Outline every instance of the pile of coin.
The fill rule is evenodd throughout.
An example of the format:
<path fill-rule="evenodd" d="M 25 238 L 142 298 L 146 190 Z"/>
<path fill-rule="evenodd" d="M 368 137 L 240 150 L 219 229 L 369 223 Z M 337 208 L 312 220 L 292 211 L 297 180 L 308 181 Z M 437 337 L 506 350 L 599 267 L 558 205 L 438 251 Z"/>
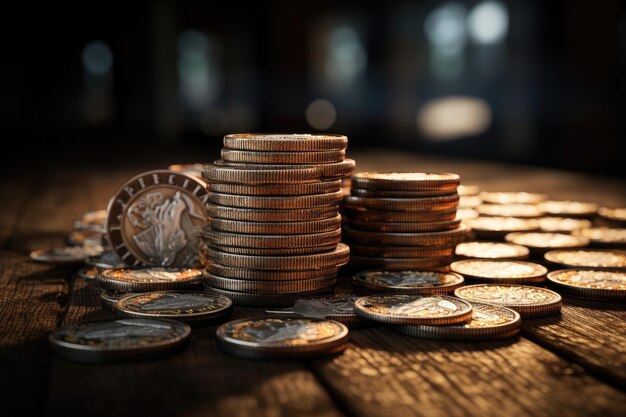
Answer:
<path fill-rule="evenodd" d="M 349 248 L 341 242 L 341 216 L 337 209 L 342 199 L 341 178 L 349 176 L 355 166 L 355 161 L 345 158 L 348 139 L 340 135 L 279 135 L 238 134 L 225 136 L 220 160 L 203 168 L 203 177 L 207 181 L 208 199 L 208 225 L 203 229 L 202 236 L 208 261 L 206 269 L 205 291 L 226 295 L 237 305 L 258 306 L 292 306 L 296 299 L 333 293 L 338 267 L 348 262 Z"/>
<path fill-rule="evenodd" d="M 457 191 L 461 178 L 456 174 L 412 173 L 384 173 L 366 172 L 357 174 L 352 177 L 351 195 L 345 198 L 345 221 L 344 234 L 346 241 L 350 244 L 352 253 L 350 263 L 355 269 L 378 268 L 389 270 L 427 269 L 445 266 L 450 263 L 455 245 L 465 239 L 467 228 L 456 215 L 459 198 Z"/>

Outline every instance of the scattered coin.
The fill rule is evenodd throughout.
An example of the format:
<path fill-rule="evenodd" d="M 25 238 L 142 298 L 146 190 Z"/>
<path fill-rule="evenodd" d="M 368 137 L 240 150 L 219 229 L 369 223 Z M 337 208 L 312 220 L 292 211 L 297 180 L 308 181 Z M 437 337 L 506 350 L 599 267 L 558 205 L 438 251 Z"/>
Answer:
<path fill-rule="evenodd" d="M 138 318 L 126 318 L 123 319 L 96 321 L 72 325 L 59 329 L 50 335 L 49 340 L 53 353 L 65 359 L 82 362 L 109 362 L 132 361 L 160 356 L 179 348 L 191 337 L 191 330 L 188 325 L 174 320 Z"/>
<path fill-rule="evenodd" d="M 352 183 L 353 187 L 364 189 L 381 190 L 418 190 L 416 191 L 433 189 L 440 190 L 447 190 L 454 193 L 460 183 L 460 178 L 457 174 L 447 173 L 395 173 L 364 172 L 352 175 Z"/>
<path fill-rule="evenodd" d="M 510 243 L 478 241 L 460 243 L 456 246 L 455 253 L 457 256 L 467 258 L 494 259 L 525 259 L 529 257 L 529 249 L 523 246 Z"/>
<path fill-rule="evenodd" d="M 231 134 L 224 137 L 224 147 L 228 149 L 270 152 L 303 152 L 333 150 L 342 150 L 346 148 L 348 144 L 348 137 L 341 135 L 283 134 Z"/>
<path fill-rule="evenodd" d="M 626 207 L 616 208 L 599 207 L 598 211 L 598 215 L 603 219 L 615 222 L 622 223 L 626 223 Z"/>
<path fill-rule="evenodd" d="M 411 270 L 398 271 L 376 270 L 369 270 L 356 273 L 352 279 L 352 285 L 357 292 L 371 294 L 388 292 L 407 294 L 427 295 L 436 294 L 448 294 L 463 285 L 464 281 L 463 277 L 455 273 L 448 273 L 431 271 Z"/>
<path fill-rule="evenodd" d="M 216 334 L 219 346 L 228 353 L 250 359 L 304 358 L 337 353 L 343 350 L 347 347 L 349 329 L 338 321 L 307 318 L 294 318 L 260 317 L 232 321 L 221 326 L 217 330 Z"/>
<path fill-rule="evenodd" d="M 102 246 L 89 246 L 74 246 L 58 247 L 50 249 L 42 249 L 33 251 L 29 254 L 32 260 L 39 262 L 62 265 L 71 265 L 84 263 L 87 257 L 100 255 L 103 251 Z"/>
<path fill-rule="evenodd" d="M 588 228 L 592 225 L 590 221 L 586 219 L 569 218 L 561 217 L 542 217 L 537 219 L 541 231 L 546 232 L 568 233 L 578 229 L 584 228 Z"/>
<path fill-rule="evenodd" d="M 138 269 L 120 268 L 103 270 L 97 277 L 98 284 L 103 288 L 123 292 L 143 292 L 154 291 L 181 290 L 196 286 L 200 284 L 204 273 L 197 269 L 149 267 Z"/>
<path fill-rule="evenodd" d="M 476 210 L 469 208 L 465 208 L 459 207 L 457 210 L 456 214 L 456 218 L 465 221 L 473 219 L 477 219 L 479 216 L 478 212 Z"/>
<path fill-rule="evenodd" d="M 548 280 L 551 285 L 560 292 L 565 295 L 574 298 L 596 301 L 607 301 L 622 302 L 626 301 L 626 272 L 622 271 L 610 271 L 591 269 L 565 269 L 552 272 L 548 274 Z"/>
<path fill-rule="evenodd" d="M 586 249 L 582 250 L 555 250 L 547 252 L 544 256 L 547 261 L 567 268 L 576 268 L 580 267 L 587 268 L 605 268 L 626 269 L 626 251 L 614 250 L 599 250 Z"/>
<path fill-rule="evenodd" d="M 562 201 L 548 200 L 539 204 L 540 209 L 548 215 L 560 216 L 589 217 L 594 216 L 598 210 L 598 205 L 594 203 L 574 201 Z"/>
<path fill-rule="evenodd" d="M 102 246 L 103 244 L 102 234 L 100 232 L 90 231 L 83 231 L 75 230 L 69 235 L 67 240 L 69 245 L 74 246 Z"/>
<path fill-rule="evenodd" d="M 626 247 L 626 228 L 595 227 L 590 227 L 592 228 L 579 229 L 572 232 L 573 235 L 589 240 L 593 245 L 612 247 Z"/>
<path fill-rule="evenodd" d="M 547 200 L 548 196 L 544 194 L 521 192 L 481 192 L 480 196 L 484 202 L 492 204 L 537 204 Z"/>
<path fill-rule="evenodd" d="M 130 293 L 119 292 L 111 290 L 103 290 L 101 293 L 101 303 L 103 308 L 108 311 L 114 312 L 115 306 L 120 299 Z"/>
<path fill-rule="evenodd" d="M 493 283 L 538 284 L 544 282 L 548 270 L 543 266 L 535 263 L 517 260 L 505 260 L 499 259 L 495 260 L 481 259 L 468 259 L 454 262 L 450 266 L 453 271 L 464 276 L 466 278 L 476 281 L 481 281 L 489 283 Z"/>
<path fill-rule="evenodd" d="M 539 224 L 535 219 L 531 219 L 507 217 L 479 217 L 476 219 L 467 220 L 466 222 L 476 234 L 478 237 L 487 238 L 501 239 L 507 234 L 513 232 L 532 231 L 539 230 Z"/>
<path fill-rule="evenodd" d="M 562 301 L 561 296 L 553 291 L 544 288 L 529 286 L 506 284 L 480 284 L 461 287 L 454 291 L 454 295 L 471 303 L 479 302 L 500 305 L 514 310 L 518 312 L 522 318 L 539 318 L 559 314 L 561 309 Z"/>
<path fill-rule="evenodd" d="M 544 214 L 538 206 L 529 204 L 485 204 L 475 207 L 476 211 L 482 216 L 508 217 L 525 218 L 534 218 L 542 216 Z"/>
<path fill-rule="evenodd" d="M 348 295 L 337 295 L 330 297 L 326 297 L 307 299 L 298 299 L 293 307 L 280 310 L 269 310 L 265 312 L 274 316 L 293 315 L 310 318 L 333 320 L 340 322 L 350 328 L 360 328 L 370 326 L 372 322 L 357 316 L 354 310 L 354 302 L 360 297 Z"/>
<path fill-rule="evenodd" d="M 590 243 L 588 238 L 579 236 L 574 236 L 567 234 L 543 232 L 537 232 L 535 233 L 510 233 L 505 236 L 505 241 L 512 243 L 528 247 L 532 251 L 539 253 L 542 253 L 550 249 L 573 248 L 578 248 L 586 246 Z"/>

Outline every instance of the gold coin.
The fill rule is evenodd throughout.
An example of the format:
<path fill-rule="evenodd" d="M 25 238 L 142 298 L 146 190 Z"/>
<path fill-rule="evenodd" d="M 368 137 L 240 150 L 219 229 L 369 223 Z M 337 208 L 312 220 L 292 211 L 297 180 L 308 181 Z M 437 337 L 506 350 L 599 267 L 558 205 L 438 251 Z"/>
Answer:
<path fill-rule="evenodd" d="M 300 165 L 306 164 L 329 163 L 342 162 L 345 158 L 345 150 L 325 151 L 299 152 L 266 152 L 248 151 L 225 149 L 221 149 L 221 156 L 224 161 L 235 162 L 258 163 Z"/>
<path fill-rule="evenodd" d="M 348 144 L 348 138 L 342 135 L 314 134 L 231 134 L 224 137 L 224 147 L 229 149 L 255 151 L 294 152 L 305 152 L 329 150 L 342 150 L 346 148 Z"/>
<path fill-rule="evenodd" d="M 454 253 L 458 256 L 468 258 L 491 259 L 525 259 L 529 257 L 529 249 L 523 246 L 510 243 L 479 241 L 475 241 L 471 242 L 464 242 L 457 245 Z"/>
<path fill-rule="evenodd" d="M 537 219 L 536 219 L 539 224 L 541 231 L 546 232 L 553 232 L 568 233 L 578 229 L 591 227 L 592 223 L 586 219 L 582 219 L 559 217 L 542 217 Z"/>
<path fill-rule="evenodd" d="M 594 216 L 597 212 L 598 208 L 597 204 L 588 202 L 572 201 L 561 201 L 549 200 L 538 204 L 541 210 L 548 215 L 563 216 L 586 217 Z"/>
<path fill-rule="evenodd" d="M 596 301 L 614 301 L 621 302 L 626 301 L 626 272 L 622 271 L 612 271 L 589 269 L 563 269 L 565 270 L 554 271 L 548 274 L 548 280 L 557 290 L 570 297 Z"/>
<path fill-rule="evenodd" d="M 592 228 L 581 229 L 573 231 L 572 234 L 579 237 L 590 240 L 592 244 L 600 246 L 622 247 L 626 246 L 626 228 L 595 227 L 590 227 Z"/>
<path fill-rule="evenodd" d="M 469 259 L 453 262 L 450 266 L 452 271 L 460 274 L 467 278 L 477 281 L 481 281 L 489 283 L 498 283 L 535 284 L 544 282 L 548 270 L 543 266 L 535 263 L 516 260 L 506 260 Z"/>
<path fill-rule="evenodd" d="M 510 217 L 523 218 L 531 218 L 543 216 L 543 212 L 536 205 L 526 204 L 484 204 L 476 207 L 476 211 L 482 216 Z"/>
<path fill-rule="evenodd" d="M 527 233 L 518 232 L 514 233 L 510 233 L 505 236 L 505 241 L 528 247 L 530 249 L 538 252 L 553 249 L 578 248 L 586 246 L 590 243 L 588 238 L 579 236 L 574 236 L 567 234 L 543 232 Z"/>
<path fill-rule="evenodd" d="M 427 190 L 431 189 L 440 190 L 447 190 L 454 193 L 460 183 L 460 179 L 459 175 L 450 173 L 414 173 L 380 172 L 363 172 L 352 175 L 352 185 L 357 188 L 377 190 Z"/>
<path fill-rule="evenodd" d="M 480 191 L 479 187 L 475 185 L 462 184 L 458 186 L 457 191 L 460 196 L 472 196 L 477 195 L 481 192 Z"/>
<path fill-rule="evenodd" d="M 537 204 L 547 200 L 548 196 L 544 194 L 523 192 L 481 192 L 480 196 L 484 202 L 492 204 Z"/>
<path fill-rule="evenodd" d="M 469 208 L 463 208 L 459 207 L 456 211 L 456 218 L 462 220 L 460 221 L 465 221 L 475 219 L 476 219 L 480 216 L 476 210 Z"/>
<path fill-rule="evenodd" d="M 556 264 L 571 268 L 581 267 L 586 268 L 621 268 L 626 269 L 626 251 L 614 250 L 597 250 L 586 249 L 582 250 L 555 250 L 547 252 L 544 256 L 547 261 Z"/>

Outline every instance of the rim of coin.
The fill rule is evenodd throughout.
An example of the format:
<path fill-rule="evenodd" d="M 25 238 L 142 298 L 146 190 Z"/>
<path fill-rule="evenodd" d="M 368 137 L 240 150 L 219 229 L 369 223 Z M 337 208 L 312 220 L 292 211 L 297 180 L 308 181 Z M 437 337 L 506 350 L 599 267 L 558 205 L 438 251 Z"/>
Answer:
<path fill-rule="evenodd" d="M 544 250 L 564 248 L 579 248 L 589 245 L 589 239 L 584 237 L 561 233 L 541 232 L 517 232 L 513 233 L 505 234 L 505 241 L 525 246 L 532 250 Z"/>
<path fill-rule="evenodd" d="M 53 353 L 65 359 L 81 362 L 115 362 L 132 361 L 157 357 L 167 354 L 180 347 L 188 341 L 191 335 L 191 328 L 186 324 L 175 320 L 138 318 L 125 318 L 121 319 L 95 321 L 71 325 L 57 330 L 48 337 Z"/>
<path fill-rule="evenodd" d="M 520 314 L 511 309 L 501 306 L 484 303 L 471 303 L 473 309 L 471 321 L 469 323 L 446 326 L 412 325 L 404 325 L 393 327 L 399 333 L 414 337 L 435 340 L 442 340 L 466 342 L 504 339 L 512 337 L 518 334 L 521 328 L 521 318 Z"/>
<path fill-rule="evenodd" d="M 96 246 L 88 245 L 86 246 L 65 246 L 48 249 L 43 249 L 35 250 L 30 253 L 30 258 L 37 262 L 60 265 L 70 265 L 81 264 L 85 262 L 86 258 L 98 255 L 103 253 L 103 246 Z"/>
<path fill-rule="evenodd" d="M 185 175 L 191 176 L 203 181 L 202 176 L 202 169 L 204 165 L 203 163 L 190 163 L 186 164 L 173 164 L 168 166 L 169 171 L 179 172 Z"/>
<path fill-rule="evenodd" d="M 231 194 L 211 193 L 208 199 L 209 203 L 220 206 L 244 208 L 249 209 L 268 209 L 279 210 L 286 209 L 288 210 L 306 208 L 336 206 L 343 200 L 343 193 L 340 191 L 331 193 L 317 194 L 298 196 L 248 196 Z"/>
<path fill-rule="evenodd" d="M 474 232 L 487 235 L 490 234 L 501 236 L 505 234 L 520 231 L 534 231 L 539 230 L 539 223 L 534 219 L 525 218 L 505 217 L 493 216 L 495 217 L 479 217 L 475 219 L 470 219 L 466 221 Z"/>
<path fill-rule="evenodd" d="M 406 247 L 398 246 L 391 247 L 387 246 L 368 246 L 354 245 L 350 245 L 351 256 L 376 257 L 407 258 L 441 257 L 451 256 L 453 254 L 454 246 L 442 247 L 434 247 L 430 246 L 426 247 L 420 247 L 410 246 Z"/>
<path fill-rule="evenodd" d="M 297 165 L 324 163 L 333 163 L 340 162 L 345 159 L 345 150 L 312 151 L 304 152 L 283 152 L 261 151 L 235 150 L 223 148 L 221 151 L 221 157 L 224 161 L 239 162 Z"/>
<path fill-rule="evenodd" d="M 353 243 L 364 245 L 414 246 L 436 246 L 453 245 L 459 243 L 465 239 L 468 229 L 463 223 L 456 229 L 438 232 L 414 233 L 398 233 L 380 232 L 362 231 L 353 229 L 345 226 L 343 230 L 345 238 Z"/>
<path fill-rule="evenodd" d="M 459 197 L 457 193 L 439 197 L 411 198 L 377 198 L 353 196 L 346 196 L 344 200 L 345 208 L 377 210 L 404 211 L 412 211 L 416 212 L 423 211 L 436 211 L 453 209 L 459 205 Z"/>
<path fill-rule="evenodd" d="M 205 205 L 208 197 L 204 182 L 194 177 L 172 171 L 162 170 L 155 170 L 141 173 L 124 182 L 110 200 L 107 209 L 106 230 L 107 238 L 113 249 L 125 264 L 135 267 L 141 265 L 158 266 L 189 266 L 198 262 L 199 243 L 194 230 L 205 225 L 207 214 Z M 160 217 L 148 214 L 158 210 L 170 210 L 178 215 Z M 156 230 L 164 229 L 158 236 Z"/>
<path fill-rule="evenodd" d="M 479 195 L 482 200 L 486 203 L 493 204 L 537 204 L 542 202 L 548 200 L 548 195 L 540 193 L 518 192 L 490 192 L 482 191 Z"/>
<path fill-rule="evenodd" d="M 579 236 L 588 239 L 592 244 L 600 246 L 626 246 L 626 228 L 602 227 L 591 227 L 584 229 L 580 229 L 572 231 L 572 235 Z"/>
<path fill-rule="evenodd" d="M 331 150 L 342 150 L 348 147 L 348 139 L 345 135 L 325 134 L 272 134 L 246 133 L 244 134 L 230 134 L 225 136 L 223 142 L 224 147 L 228 149 L 258 151 L 293 152 L 301 152 Z"/>
<path fill-rule="evenodd" d="M 96 279 L 101 288 L 122 292 L 142 292 L 176 290 L 180 290 L 200 285 L 204 273 L 200 269 L 181 268 L 145 267 L 136 269 L 126 268 L 120 268 L 106 269 L 102 271 L 97 275 Z"/>
<path fill-rule="evenodd" d="M 282 210 L 266 209 L 254 209 L 230 207 L 208 204 L 207 209 L 208 217 L 213 218 L 220 218 L 229 220 L 246 221 L 305 221 L 320 220 L 337 216 L 338 211 L 338 205 L 323 207 L 319 207 L 300 209 L 286 209 Z"/>
<path fill-rule="evenodd" d="M 354 302 L 360 297 L 352 295 L 344 294 L 325 297 L 318 297 L 306 299 L 298 299 L 293 306 L 279 310 L 267 310 L 266 313 L 273 316 L 294 315 L 302 317 L 331 320 L 337 321 L 345 325 L 349 328 L 360 328 L 369 326 L 373 323 L 356 315 L 354 311 Z"/>
<path fill-rule="evenodd" d="M 255 235 L 213 231 L 204 229 L 201 233 L 204 240 L 208 243 L 217 246 L 228 246 L 250 248 L 264 248 L 268 249 L 277 248 L 308 247 L 324 246 L 333 244 L 338 245 L 341 238 L 341 229 L 332 230 L 328 232 L 324 232 L 308 234 L 280 235 Z"/>
<path fill-rule="evenodd" d="M 115 306 L 120 299 L 125 296 L 131 294 L 129 293 L 119 292 L 111 290 L 102 290 L 101 294 L 101 303 L 103 308 L 108 311 L 113 312 L 115 311 Z"/>
<path fill-rule="evenodd" d="M 460 196 L 470 196 L 477 195 L 480 193 L 480 189 L 477 185 L 469 184 L 461 184 L 457 187 L 457 191 Z"/>
<path fill-rule="evenodd" d="M 453 271 L 462 275 L 466 278 L 476 281 L 483 281 L 489 283 L 499 283 L 536 284 L 545 282 L 548 271 L 544 266 L 536 263 L 518 260 L 498 259 L 467 259 L 453 262 L 450 266 Z"/>
<path fill-rule="evenodd" d="M 217 160 L 211 165 L 207 165 L 203 170 L 203 178 L 213 181 L 247 184 L 255 185 L 255 184 L 311 182 L 323 181 L 345 177 L 351 174 L 356 165 L 353 159 L 347 158 L 340 162 L 303 165 L 265 164 L 234 162 Z"/>
<path fill-rule="evenodd" d="M 212 244 L 207 244 L 207 247 L 223 252 L 243 255 L 266 256 L 278 256 L 299 255 L 303 255 L 327 252 L 334 250 L 338 243 L 338 241 L 331 244 L 318 246 L 308 247 L 273 248 L 252 248 L 227 246 Z"/>
<path fill-rule="evenodd" d="M 344 324 L 333 320 L 306 318 L 302 317 L 258 317 L 237 320 L 229 322 L 219 327 L 216 332 L 218 346 L 228 353 L 250 359 L 260 359 L 305 358 L 337 353 L 344 349 L 347 345 L 349 330 Z"/>
<path fill-rule="evenodd" d="M 590 217 L 595 215 L 598 210 L 598 206 L 596 203 L 567 200 L 546 200 L 539 204 L 540 209 L 548 215 L 560 216 L 583 217 Z"/>
<path fill-rule="evenodd" d="M 424 269 L 440 267 L 449 265 L 452 260 L 452 256 L 435 257 L 415 258 L 371 257 L 367 257 L 351 255 L 350 260 L 350 265 L 356 268 L 377 268 L 393 270 L 408 269 Z"/>
<path fill-rule="evenodd" d="M 345 207 L 346 219 L 365 221 L 384 222 L 421 222 L 444 221 L 452 220 L 456 218 L 457 209 L 453 208 L 439 211 L 396 211 L 374 210 L 368 210 L 356 208 Z"/>
<path fill-rule="evenodd" d="M 557 293 L 548 289 L 535 286 L 520 285 L 514 284 L 477 284 L 473 285 L 467 285 L 459 288 L 454 291 L 454 295 L 471 303 L 476 302 L 480 302 L 500 305 L 517 311 L 523 319 L 528 318 L 537 318 L 555 315 L 560 313 L 562 304 L 562 297 Z"/>
<path fill-rule="evenodd" d="M 554 271 L 548 274 L 548 283 L 564 295 L 569 297 L 594 301 L 608 302 L 615 301 L 621 302 L 626 301 L 626 272 L 615 270 L 600 270 L 588 268 L 573 268 Z"/>
<path fill-rule="evenodd" d="M 353 228 L 361 230 L 368 230 L 382 232 L 428 232 L 450 230 L 458 228 L 461 222 L 461 219 L 456 219 L 434 222 L 376 222 L 353 219 L 347 219 L 347 223 Z"/>
<path fill-rule="evenodd" d="M 568 250 L 565 249 L 561 250 L 553 250 L 544 254 L 544 259 L 552 264 L 558 265 L 567 268 L 619 269 L 626 269 L 626 251 L 622 250 L 602 249 L 588 249 Z"/>
<path fill-rule="evenodd" d="M 384 294 L 361 297 L 355 303 L 355 310 L 356 314 L 367 319 L 388 324 L 413 324 L 446 325 L 467 322 L 471 319 L 472 307 L 470 303 L 460 299 L 444 295 Z"/>
<path fill-rule="evenodd" d="M 212 261 L 220 264 L 237 268 L 245 268 L 265 270 L 287 270 L 294 271 L 316 269 L 324 268 L 332 266 L 340 266 L 346 264 L 349 259 L 349 247 L 345 244 L 339 243 L 333 252 L 329 252 L 295 256 L 262 256 L 242 255 L 222 252 L 211 249 L 207 250 L 208 258 Z"/>
<path fill-rule="evenodd" d="M 199 291 L 156 291 L 123 296 L 114 306 L 115 314 L 120 317 L 166 318 L 184 322 L 190 324 L 208 324 L 224 318 L 232 312 L 233 303 L 229 298 L 215 294 L 210 294 Z"/>
<path fill-rule="evenodd" d="M 269 271 L 253 269 L 246 269 L 230 267 L 216 263 L 209 263 L 206 268 L 207 273 L 213 274 L 221 277 L 245 280 L 274 281 L 283 281 L 311 279 L 334 275 L 338 273 L 339 267 L 335 266 L 324 268 L 299 271 Z"/>
<path fill-rule="evenodd" d="M 456 191 L 457 187 L 460 183 L 460 175 L 452 173 L 428 173 L 406 172 L 363 172 L 352 175 L 352 183 L 353 187 L 364 189 L 381 190 L 426 190 L 431 189 Z"/>
<path fill-rule="evenodd" d="M 579 218 L 553 217 L 542 217 L 536 219 L 539 224 L 541 232 L 553 232 L 568 233 L 578 229 L 590 227 L 593 225 L 590 220 Z"/>
<path fill-rule="evenodd" d="M 351 187 L 349 194 L 355 196 L 377 198 L 413 198 L 436 197 L 444 196 L 453 194 L 455 192 L 447 189 L 441 190 L 434 189 L 432 190 L 374 190 L 355 187 Z"/>
<path fill-rule="evenodd" d="M 511 217 L 518 218 L 535 218 L 543 216 L 544 212 L 536 205 L 530 204 L 482 204 L 473 208 L 482 216 L 504 217 L 507 218 Z"/>
<path fill-rule="evenodd" d="M 387 292 L 422 295 L 443 294 L 447 294 L 464 284 L 464 278 L 460 275 L 453 272 L 444 272 L 416 270 L 390 271 L 386 270 L 366 270 L 354 274 L 352 278 L 352 284 L 355 289 L 362 290 L 371 293 L 377 292 L 380 293 Z"/>
<path fill-rule="evenodd" d="M 599 207 L 597 212 L 598 216 L 606 220 L 617 222 L 626 222 L 626 207 L 618 207 L 614 208 L 604 207 Z"/>
<path fill-rule="evenodd" d="M 214 288 L 238 292 L 265 293 L 296 293 L 322 290 L 336 284 L 336 274 L 317 278 L 297 280 L 281 281 L 255 280 L 246 280 L 222 277 L 208 273 L 204 280 L 204 285 Z"/>
<path fill-rule="evenodd" d="M 459 207 L 456 211 L 456 218 L 466 222 L 469 220 L 478 219 L 479 215 L 477 211 L 471 208 L 465 208 Z"/>
<path fill-rule="evenodd" d="M 474 209 L 479 206 L 482 205 L 483 201 L 477 196 L 460 196 L 459 199 L 459 208 L 470 208 Z"/>
<path fill-rule="evenodd" d="M 458 244 L 455 249 L 455 255 L 459 257 L 477 259 L 504 259 L 523 260 L 529 257 L 530 252 L 527 247 L 511 243 L 506 242 L 474 241 L 469 242 L 463 242 Z"/>
<path fill-rule="evenodd" d="M 341 225 L 341 214 L 335 217 L 321 220 L 298 222 L 249 222 L 235 221 L 223 219 L 210 219 L 210 226 L 212 230 L 234 233 L 249 234 L 278 234 L 283 235 L 303 234 L 322 233 L 340 229 Z"/>
<path fill-rule="evenodd" d="M 320 194 L 336 192 L 341 190 L 341 179 L 299 184 L 269 184 L 255 185 L 211 182 L 206 185 L 209 192 L 214 192 L 226 194 L 249 195 L 269 196 L 276 195 L 280 196 L 289 195 L 303 195 Z"/>
<path fill-rule="evenodd" d="M 307 292 L 285 293 L 250 293 L 225 290 L 212 287 L 204 283 L 204 292 L 219 294 L 225 296 L 232 300 L 234 305 L 245 307 L 288 307 L 293 306 L 298 299 L 322 296 L 333 294 L 334 290 L 334 285 L 321 290 Z"/>

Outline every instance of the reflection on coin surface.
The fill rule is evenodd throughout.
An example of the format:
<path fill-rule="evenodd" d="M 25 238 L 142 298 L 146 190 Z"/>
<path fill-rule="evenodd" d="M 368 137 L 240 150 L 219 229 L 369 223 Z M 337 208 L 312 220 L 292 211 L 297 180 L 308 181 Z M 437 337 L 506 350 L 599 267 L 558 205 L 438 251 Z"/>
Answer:
<path fill-rule="evenodd" d="M 626 222 L 626 208 L 614 208 L 600 207 L 598 210 L 598 215 L 606 219 L 614 221 L 622 222 Z"/>
<path fill-rule="evenodd" d="M 626 228 L 593 227 L 589 228 L 572 231 L 572 234 L 586 238 L 588 238 L 592 243 L 600 245 L 610 245 L 619 246 L 626 245 Z"/>
<path fill-rule="evenodd" d="M 365 326 L 368 322 L 355 315 L 354 306 L 354 302 L 360 297 L 349 295 L 338 295 L 334 296 L 309 299 L 300 299 L 296 301 L 294 306 L 280 310 L 276 310 L 266 311 L 266 313 L 274 315 L 288 315 L 292 314 L 304 317 L 311 318 L 334 320 L 338 321 L 351 328 Z"/>
<path fill-rule="evenodd" d="M 584 219 L 566 218 L 560 217 L 544 217 L 536 219 L 539 224 L 541 231 L 548 232 L 570 232 L 577 229 L 586 228 L 591 227 L 591 221 Z"/>
<path fill-rule="evenodd" d="M 502 217 L 511 217 L 528 218 L 539 217 L 543 215 L 543 213 L 536 205 L 524 204 L 484 204 L 476 207 L 476 209 L 480 215 Z"/>
<path fill-rule="evenodd" d="M 539 248 L 543 249 L 548 248 L 570 248 L 583 247 L 589 244 L 589 240 L 585 237 L 575 236 L 559 233 L 540 232 L 538 233 L 510 233 L 505 236 L 505 241 L 532 248 Z"/>
<path fill-rule="evenodd" d="M 467 277 L 502 283 L 508 282 L 529 283 L 543 282 L 547 273 L 547 269 L 541 265 L 535 263 L 516 260 L 501 260 L 473 259 L 469 259 L 453 262 L 450 266 L 453 271 Z"/>
<path fill-rule="evenodd" d="M 503 231 L 523 231 L 536 230 L 540 227 L 536 220 L 532 219 L 517 218 L 511 217 L 501 217 L 496 216 L 492 217 L 480 217 L 466 222 L 473 228 L 471 229 L 479 230 L 505 232 Z"/>
<path fill-rule="evenodd" d="M 100 255 L 103 251 L 102 246 L 94 245 L 88 245 L 84 246 L 76 246 L 58 247 L 51 249 L 34 250 L 30 255 L 31 259 L 40 262 L 56 264 L 71 264 L 84 262 L 87 257 Z"/>
<path fill-rule="evenodd" d="M 472 242 L 464 242 L 457 245 L 455 251 L 455 255 L 471 258 L 502 259 L 522 259 L 529 256 L 529 249 L 523 246 L 510 243 L 479 241 L 474 241 Z"/>
<path fill-rule="evenodd" d="M 353 284 L 359 286 L 365 286 L 380 292 L 401 292 L 419 290 L 414 293 L 420 293 L 420 289 L 425 294 L 444 294 L 452 291 L 456 288 L 462 285 L 464 281 L 462 277 L 454 273 L 449 273 L 430 271 L 415 271 L 411 270 L 401 271 L 371 270 L 356 273 L 353 277 Z"/>
<path fill-rule="evenodd" d="M 548 274 L 549 283 L 554 286 L 557 290 L 565 295 L 576 298 L 597 301 L 614 301 L 621 302 L 626 301 L 626 272 L 622 271 L 597 270 L 593 269 L 565 269 L 552 272 Z"/>
<path fill-rule="evenodd" d="M 151 171 L 139 175 L 129 180 L 118 190 L 109 203 L 107 222 L 107 235 L 112 247 L 126 264 L 133 266 L 143 265 L 158 266 L 188 266 L 198 262 L 199 243 L 198 234 L 207 221 L 206 204 L 208 196 L 204 182 L 183 174 L 170 171 Z"/>
<path fill-rule="evenodd" d="M 371 320 L 395 324 L 427 324 L 438 325 L 451 324 L 470 321 L 472 309 L 470 304 L 457 298 L 440 295 L 424 296 L 416 295 L 390 294 L 388 295 L 374 295 L 361 298 L 355 302 L 355 308 L 358 315 Z"/>
<path fill-rule="evenodd" d="M 536 204 L 541 202 L 547 200 L 548 196 L 544 194 L 523 192 L 481 192 L 480 196 L 486 203 L 497 204 Z"/>
<path fill-rule="evenodd" d="M 108 269 L 103 271 L 98 275 L 97 280 L 102 287 L 125 292 L 139 292 L 180 289 L 186 287 L 200 284 L 203 274 L 201 270 L 197 269 L 171 268 L 151 267 L 150 268 L 132 269 L 126 268 Z"/>
<path fill-rule="evenodd" d="M 476 210 L 469 208 L 458 208 L 456 214 L 456 218 L 462 220 L 469 220 L 478 218 L 479 216 L 478 212 Z"/>
<path fill-rule="evenodd" d="M 611 268 L 626 268 L 626 252 L 617 250 L 556 250 L 547 252 L 544 256 L 547 261 L 569 267 Z"/>
<path fill-rule="evenodd" d="M 596 214 L 598 208 L 597 204 L 588 202 L 570 201 L 567 200 L 563 201 L 548 200 L 539 204 L 540 209 L 547 214 L 581 216 L 590 216 Z"/>

